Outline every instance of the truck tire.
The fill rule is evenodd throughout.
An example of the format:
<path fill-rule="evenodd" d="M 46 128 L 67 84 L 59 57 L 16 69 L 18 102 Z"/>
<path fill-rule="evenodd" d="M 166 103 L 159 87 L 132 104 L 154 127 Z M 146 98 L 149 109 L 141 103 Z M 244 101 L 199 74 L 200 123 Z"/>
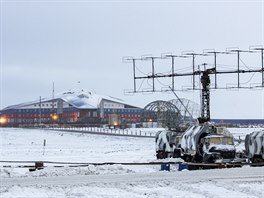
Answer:
<path fill-rule="evenodd" d="M 173 158 L 180 158 L 181 154 L 181 150 L 179 149 L 174 149 L 173 156 Z"/>
<path fill-rule="evenodd" d="M 214 163 L 214 160 L 212 156 L 208 154 L 205 153 L 203 156 L 203 162 L 206 163 Z"/>
<path fill-rule="evenodd" d="M 261 158 L 263 157 L 256 155 L 254 157 L 253 155 L 252 162 L 253 163 L 263 163 L 264 161 L 264 159 Z M 262 164 L 262 166 L 263 166 L 263 165 Z"/>
<path fill-rule="evenodd" d="M 160 150 L 158 151 L 157 151 L 156 155 L 157 159 L 164 159 L 164 152 Z"/>

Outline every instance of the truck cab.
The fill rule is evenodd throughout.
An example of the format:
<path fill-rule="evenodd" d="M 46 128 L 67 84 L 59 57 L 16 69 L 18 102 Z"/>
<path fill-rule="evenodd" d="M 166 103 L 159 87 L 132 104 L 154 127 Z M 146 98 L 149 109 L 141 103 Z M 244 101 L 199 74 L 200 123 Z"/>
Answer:
<path fill-rule="evenodd" d="M 229 132 L 227 128 L 221 127 L 216 127 L 215 125 L 208 123 L 201 125 L 194 125 L 187 129 L 185 133 L 183 134 L 181 142 L 182 154 L 182 158 L 187 162 L 197 162 L 212 163 L 230 161 L 235 158 L 235 149 L 233 135 Z"/>
<path fill-rule="evenodd" d="M 214 163 L 228 162 L 232 161 L 235 157 L 235 150 L 234 141 L 233 137 L 220 135 L 211 135 L 204 137 L 201 141 L 201 142 L 203 146 L 202 148 L 203 152 L 203 162 Z"/>

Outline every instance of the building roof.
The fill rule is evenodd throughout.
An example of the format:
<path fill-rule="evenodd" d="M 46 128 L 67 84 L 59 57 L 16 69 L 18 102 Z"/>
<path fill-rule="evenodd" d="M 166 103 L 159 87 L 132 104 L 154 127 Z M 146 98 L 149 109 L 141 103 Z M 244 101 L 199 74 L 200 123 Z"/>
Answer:
<path fill-rule="evenodd" d="M 102 100 L 107 100 L 112 102 L 121 103 L 123 104 L 124 102 L 123 100 L 109 96 L 101 95 L 94 93 L 95 92 L 80 90 L 82 91 L 70 91 L 64 92 L 55 97 L 60 98 L 66 102 L 77 108 L 81 109 L 98 108 Z"/>
<path fill-rule="evenodd" d="M 55 95 L 54 100 L 61 99 L 66 102 L 75 107 L 79 109 L 92 109 L 99 108 L 102 100 L 118 103 L 126 105 L 123 100 L 111 96 L 101 95 L 95 93 L 90 91 L 86 91 L 82 89 L 83 90 L 77 91 L 73 91 L 71 90 L 60 93 Z M 16 109 L 31 105 L 37 104 L 41 101 L 35 100 L 30 102 L 22 103 L 6 107 L 2 110 L 15 109 Z M 50 97 L 48 98 L 43 98 L 40 100 L 43 102 L 48 102 L 53 100 L 54 99 Z"/>

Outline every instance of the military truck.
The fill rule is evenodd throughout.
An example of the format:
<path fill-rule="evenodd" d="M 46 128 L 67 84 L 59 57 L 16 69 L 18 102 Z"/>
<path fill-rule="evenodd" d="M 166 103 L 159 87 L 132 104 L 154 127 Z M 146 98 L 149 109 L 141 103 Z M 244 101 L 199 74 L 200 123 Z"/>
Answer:
<path fill-rule="evenodd" d="M 181 150 L 180 145 L 181 140 L 182 132 L 179 132 L 167 130 L 165 130 L 157 132 L 156 137 L 156 155 L 157 159 L 174 158 L 179 158 L 181 154 Z"/>
<path fill-rule="evenodd" d="M 246 134 L 245 143 L 245 153 L 250 162 L 255 163 L 263 163 L 264 161 L 264 130 L 260 130 L 262 131 L 255 131 L 247 135 Z"/>
<path fill-rule="evenodd" d="M 204 124 L 200 125 L 196 125 L 192 126 L 186 130 L 181 139 L 181 150 L 182 148 L 181 157 L 187 162 L 197 162 L 214 163 L 231 162 L 235 157 L 235 151 L 234 140 L 233 136 L 226 128 L 222 127 L 216 127 L 210 124 Z"/>

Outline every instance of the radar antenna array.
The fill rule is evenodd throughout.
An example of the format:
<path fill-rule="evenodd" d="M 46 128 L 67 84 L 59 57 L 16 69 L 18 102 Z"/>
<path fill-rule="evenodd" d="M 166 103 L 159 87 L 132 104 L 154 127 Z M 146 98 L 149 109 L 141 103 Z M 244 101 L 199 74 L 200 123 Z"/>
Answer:
<path fill-rule="evenodd" d="M 186 88 L 179 91 L 190 90 L 201 90 L 201 118 L 199 119 L 200 123 L 210 121 L 210 89 L 236 89 L 247 88 L 249 89 L 264 88 L 264 69 L 263 54 L 264 50 L 263 46 L 252 46 L 247 50 L 241 50 L 238 48 L 227 48 L 226 51 L 204 50 L 203 53 L 194 53 L 194 51 L 184 51 L 181 55 L 167 54 L 163 54 L 160 56 L 145 56 L 140 58 L 128 57 L 124 57 L 122 61 L 132 63 L 133 67 L 133 80 L 134 84 L 133 91 L 129 91 L 126 93 L 136 93 L 153 92 L 157 92 L 176 91 L 175 86 L 175 78 L 180 77 L 192 77 L 192 84 L 191 88 Z M 217 63 L 217 55 L 223 55 L 236 54 L 237 64 L 235 69 L 223 70 L 219 70 L 219 66 Z M 240 64 L 241 60 L 241 56 L 245 53 L 252 54 L 260 53 L 260 57 L 261 65 L 253 68 L 247 67 L 243 70 Z M 187 72 L 175 72 L 175 58 L 192 58 L 192 69 Z M 229 74 L 236 74 L 236 86 L 230 87 L 224 87 L 218 86 L 218 75 L 227 75 Z M 258 83 L 252 86 L 248 85 L 242 86 L 241 81 L 241 76 L 244 74 L 249 74 L 251 73 L 260 73 L 261 75 L 260 83 Z M 156 59 L 164 60 L 171 59 L 171 70 L 168 74 L 156 72 L 155 63 Z M 144 75 L 136 75 L 136 64 L 141 61 L 145 61 L 147 60 L 151 60 L 151 71 Z M 212 54 L 214 58 L 214 62 L 212 68 L 206 68 L 210 65 L 208 63 L 204 63 L 197 65 L 199 69 L 196 69 L 196 57 L 201 57 L 212 56 Z M 160 90 L 156 88 L 155 80 L 161 79 L 159 78 L 171 78 L 171 84 L 166 88 Z M 137 89 L 137 81 L 141 81 L 147 79 L 151 79 L 151 89 L 145 90 L 142 88 Z M 199 76 L 200 82 L 203 88 L 198 88 L 195 84 L 195 77 Z M 211 84 L 210 76 L 214 75 L 214 87 L 210 86 Z M 204 68 L 202 71 L 201 67 Z"/>

